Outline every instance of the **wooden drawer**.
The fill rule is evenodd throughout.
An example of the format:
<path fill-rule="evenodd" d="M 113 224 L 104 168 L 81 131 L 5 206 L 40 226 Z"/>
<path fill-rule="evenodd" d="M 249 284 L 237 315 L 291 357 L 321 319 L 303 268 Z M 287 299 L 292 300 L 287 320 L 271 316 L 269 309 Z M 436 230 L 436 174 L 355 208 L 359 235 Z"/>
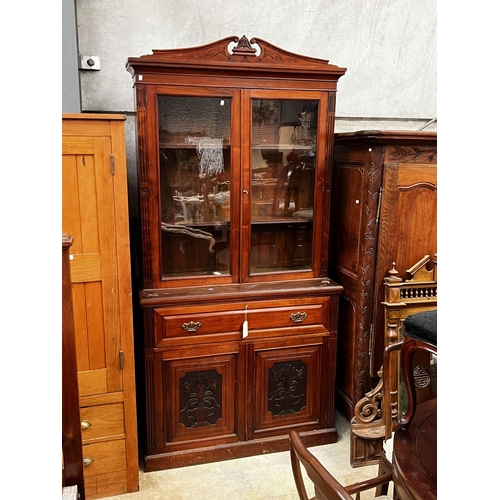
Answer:
<path fill-rule="evenodd" d="M 100 474 L 114 472 L 126 469 L 126 448 L 124 439 L 108 441 L 83 445 L 84 471 L 84 476 L 92 476 Z"/>
<path fill-rule="evenodd" d="M 124 418 L 123 403 L 116 403 L 96 406 L 80 407 L 80 415 L 82 423 L 82 439 L 84 444 L 94 440 L 105 439 L 111 437 L 124 436 Z"/>
<path fill-rule="evenodd" d="M 285 335 L 295 335 L 315 333 L 328 333 L 330 326 L 330 296 L 321 297 L 315 297 L 270 301 L 252 301 L 213 305 L 178 307 L 168 307 L 155 309 L 155 347 L 189 344 L 196 342 L 218 342 L 243 339 L 243 322 L 248 319 L 248 339 L 252 339 Z"/>

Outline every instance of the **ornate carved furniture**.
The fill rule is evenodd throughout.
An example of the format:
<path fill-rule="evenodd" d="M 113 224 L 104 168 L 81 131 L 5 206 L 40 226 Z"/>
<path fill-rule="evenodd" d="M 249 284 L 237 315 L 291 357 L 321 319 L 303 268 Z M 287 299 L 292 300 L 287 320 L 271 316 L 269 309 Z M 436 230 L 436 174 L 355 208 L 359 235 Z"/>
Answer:
<path fill-rule="evenodd" d="M 339 328 L 337 388 L 337 407 L 352 419 L 356 403 L 378 383 L 377 373 L 382 364 L 385 343 L 384 298 L 384 278 L 395 261 L 399 269 L 408 269 L 423 255 L 437 253 L 437 134 L 433 132 L 387 131 L 361 131 L 353 133 L 341 133 L 335 135 L 335 157 L 332 199 L 329 276 L 345 288 L 339 302 Z"/>
<path fill-rule="evenodd" d="M 123 115 L 63 114 L 62 125 L 62 229 L 74 237 L 70 258 L 72 294 L 76 343 L 79 397 L 84 463 L 85 491 L 87 499 L 104 497 L 138 490 L 138 461 L 135 392 L 134 346 L 132 324 L 131 277 L 128 214 L 127 182 Z"/>
<path fill-rule="evenodd" d="M 350 462 L 352 467 L 379 464 L 382 455 L 384 439 L 386 434 L 383 403 L 383 380 L 382 369 L 379 372 L 379 381 L 376 387 L 357 402 L 354 411 L 354 416 L 351 420 L 350 435 Z"/>
<path fill-rule="evenodd" d="M 437 255 L 432 259 L 428 254 L 419 261 L 406 271 L 408 278 L 404 280 L 400 278 L 394 264 L 384 281 L 385 293 L 385 300 L 382 304 L 384 309 L 386 332 L 385 344 L 386 348 L 397 342 L 401 339 L 401 332 L 406 318 L 411 315 L 425 311 L 437 309 Z M 386 414 L 387 419 L 391 418 L 394 427 L 400 413 L 399 408 L 401 396 L 399 389 L 400 385 L 399 360 L 397 356 L 391 356 L 383 370 L 387 374 L 385 391 L 390 403 L 390 415 Z M 419 371 L 420 377 L 419 383 L 412 386 L 417 402 L 432 398 L 432 387 L 430 383 L 430 358 L 428 354 L 421 352 L 414 357 L 412 363 L 412 369 Z"/>
<path fill-rule="evenodd" d="M 259 39 L 231 37 L 204 46 L 183 49 L 161 50 L 127 61 L 135 85 L 142 236 L 142 287 L 140 295 L 144 324 L 143 344 L 145 383 L 145 471 L 156 470 L 288 449 L 288 431 L 293 427 L 301 431 L 310 445 L 335 441 L 334 404 L 337 334 L 337 303 L 342 288 L 327 277 L 327 268 L 336 86 L 346 69 L 331 65 L 327 61 L 293 54 Z"/>
<path fill-rule="evenodd" d="M 437 356 L 437 309 L 411 314 L 404 321 L 403 330 L 404 340 L 387 345 L 384 356 L 384 365 L 389 367 L 391 351 L 401 350 L 399 367 L 403 375 L 408 395 L 407 407 L 403 415 L 397 416 L 397 424 L 400 428 L 407 429 L 413 419 L 418 402 L 417 395 L 417 390 L 425 388 L 431 389 L 425 392 L 430 395 L 426 399 L 432 399 L 432 392 L 430 372 L 423 366 L 414 362 L 418 352 L 432 353 Z M 391 396 L 386 388 L 386 398 Z"/>
<path fill-rule="evenodd" d="M 388 484 L 392 479 L 392 471 L 374 478 L 346 486 L 342 486 L 307 448 L 297 431 L 290 431 L 290 448 L 291 462 L 293 474 L 300 500 L 307 500 L 310 498 L 307 493 L 304 482 L 301 469 L 301 463 L 314 485 L 316 496 L 311 498 L 311 500 L 352 500 L 352 495 L 356 494 L 356 499 L 359 500 L 361 492 L 376 488 L 384 488 L 387 493 Z M 390 500 L 390 497 L 383 495 L 374 497 L 377 499 L 386 499 Z"/>
<path fill-rule="evenodd" d="M 437 398 L 423 402 L 417 406 L 413 420 L 407 430 L 400 428 L 394 433 L 393 460 L 393 477 L 395 489 L 400 500 L 437 500 Z"/>
<path fill-rule="evenodd" d="M 437 398 L 430 398 L 417 404 L 416 388 L 430 384 L 429 374 L 423 373 L 420 366 L 415 367 L 414 359 L 419 352 L 437 354 L 437 309 L 420 312 L 407 316 L 403 326 L 403 334 L 404 340 L 387 346 L 384 356 L 385 367 L 394 351 L 400 350 L 400 365 L 408 395 L 408 405 L 406 411 L 398 419 L 394 435 L 394 442 L 392 459 L 394 468 L 394 483 L 401 500 L 432 500 L 437 498 Z M 392 423 L 392 418 L 388 423 L 389 428 Z"/>
<path fill-rule="evenodd" d="M 384 366 L 380 368 L 378 384 L 374 389 L 366 393 L 355 405 L 355 414 L 351 421 L 351 463 L 352 467 L 374 464 L 380 461 L 384 471 L 389 467 L 383 447 L 383 441 L 391 437 L 399 416 L 400 385 L 399 360 L 395 355 L 390 358 L 384 356 Z M 408 316 L 419 312 L 436 310 L 437 306 L 437 258 L 432 259 L 426 255 L 406 271 L 405 280 L 399 276 L 394 264 L 384 281 L 385 299 L 382 303 L 385 313 L 385 345 L 389 347 L 394 344 L 401 346 L 400 338 L 403 325 Z M 429 372 L 429 356 L 418 354 L 412 362 L 412 367 L 417 369 L 421 376 L 419 384 L 415 386 L 415 394 L 417 402 L 432 398 L 432 387 L 426 383 Z"/>
<path fill-rule="evenodd" d="M 73 241 L 73 236 L 63 233 L 62 238 L 62 444 L 63 462 L 62 487 L 74 487 L 79 495 L 81 500 L 85 499 L 81 428 L 80 419 L 76 345 L 71 292 L 71 284 L 69 251 Z"/>

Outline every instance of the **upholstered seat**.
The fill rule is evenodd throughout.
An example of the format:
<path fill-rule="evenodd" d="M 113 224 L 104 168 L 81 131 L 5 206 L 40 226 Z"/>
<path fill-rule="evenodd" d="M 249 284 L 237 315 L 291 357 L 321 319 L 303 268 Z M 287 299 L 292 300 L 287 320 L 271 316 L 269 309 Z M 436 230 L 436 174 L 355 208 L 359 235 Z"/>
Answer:
<path fill-rule="evenodd" d="M 405 320 L 403 328 L 405 336 L 418 340 L 432 344 L 433 346 L 437 346 L 437 309 L 421 312 L 410 315 Z"/>

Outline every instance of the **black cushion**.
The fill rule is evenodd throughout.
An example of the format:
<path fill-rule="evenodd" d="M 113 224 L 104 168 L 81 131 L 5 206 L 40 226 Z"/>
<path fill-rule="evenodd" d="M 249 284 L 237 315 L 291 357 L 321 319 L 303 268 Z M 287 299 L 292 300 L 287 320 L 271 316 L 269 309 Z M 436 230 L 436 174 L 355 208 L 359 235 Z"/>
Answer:
<path fill-rule="evenodd" d="M 437 347 L 437 309 L 434 310 L 421 312 L 410 315 L 405 319 L 403 327 L 405 335 L 409 336 L 415 339 L 425 341 Z"/>

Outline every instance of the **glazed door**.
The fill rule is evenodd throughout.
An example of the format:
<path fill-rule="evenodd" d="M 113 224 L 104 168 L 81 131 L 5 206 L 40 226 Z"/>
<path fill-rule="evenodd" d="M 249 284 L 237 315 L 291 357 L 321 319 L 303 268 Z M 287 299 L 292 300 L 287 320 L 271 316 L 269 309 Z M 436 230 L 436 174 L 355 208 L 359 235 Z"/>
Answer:
<path fill-rule="evenodd" d="M 114 193 L 110 137 L 74 136 L 63 136 L 62 179 L 62 231 L 72 235 L 74 239 L 70 257 L 72 290 L 80 397 L 119 391 L 123 390 L 122 373 L 120 365 L 121 335 L 119 309 L 119 290 L 117 261 Z"/>
<path fill-rule="evenodd" d="M 150 224 L 153 245 L 159 247 L 158 260 L 152 256 L 153 275 L 160 276 L 162 281 L 170 286 L 203 283 L 228 283 L 238 280 L 239 216 L 239 169 L 240 165 L 239 148 L 239 94 L 231 90 L 210 91 L 184 87 L 176 89 L 157 87 L 149 90 L 148 105 L 156 106 L 155 123 L 149 124 L 149 130 L 157 131 L 149 140 L 154 141 L 156 155 L 148 160 L 152 163 L 157 162 L 157 169 L 148 169 L 150 177 L 148 181 L 151 186 L 158 186 L 160 198 L 150 197 L 150 217 L 146 224 Z"/>
<path fill-rule="evenodd" d="M 243 150 L 242 197 L 242 246 L 241 259 L 242 281 L 258 281 L 273 280 L 278 272 L 281 278 L 307 278 L 319 275 L 320 255 L 320 227 L 323 215 L 323 198 L 322 194 L 325 166 L 324 115 L 326 111 L 325 94 L 311 92 L 243 91 L 243 136 L 251 138 Z"/>

